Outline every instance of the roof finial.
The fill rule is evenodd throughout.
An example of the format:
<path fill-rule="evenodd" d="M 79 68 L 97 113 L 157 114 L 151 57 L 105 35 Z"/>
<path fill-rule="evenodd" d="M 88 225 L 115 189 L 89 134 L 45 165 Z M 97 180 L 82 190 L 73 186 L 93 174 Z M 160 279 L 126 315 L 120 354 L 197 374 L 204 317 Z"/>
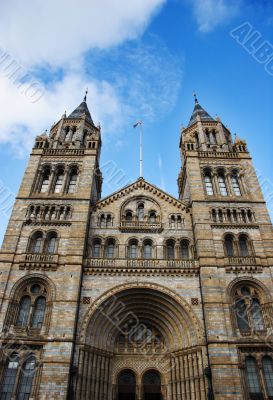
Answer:
<path fill-rule="evenodd" d="M 198 105 L 198 101 L 196 92 L 194 91 L 193 93 L 196 105 L 197 103 Z"/>
<path fill-rule="evenodd" d="M 87 99 L 88 89 L 87 87 L 84 98 L 84 102 L 86 102 Z"/>

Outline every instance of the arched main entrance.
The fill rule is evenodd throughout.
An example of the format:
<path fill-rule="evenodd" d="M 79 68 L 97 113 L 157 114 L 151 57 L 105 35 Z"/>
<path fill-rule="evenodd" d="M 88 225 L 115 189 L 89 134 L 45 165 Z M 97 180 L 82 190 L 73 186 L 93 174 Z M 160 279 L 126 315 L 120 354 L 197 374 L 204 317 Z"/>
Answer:
<path fill-rule="evenodd" d="M 199 323 L 188 303 L 179 296 L 173 293 L 168 289 L 149 283 L 134 283 L 118 287 L 109 294 L 105 294 L 92 305 L 83 325 L 82 338 L 85 344 L 79 351 L 79 370 L 77 380 L 77 400 L 100 400 L 104 398 L 111 400 L 166 400 L 171 398 L 177 400 L 183 400 L 189 383 L 194 384 L 194 380 L 199 379 L 196 388 L 196 399 L 205 400 L 206 396 L 206 390 L 204 376 L 204 355 L 202 331 Z M 188 366 L 183 369 L 179 365 Z M 196 371 L 194 376 L 191 371 Z"/>
<path fill-rule="evenodd" d="M 143 396 L 143 400 L 162 400 L 161 387 L 161 378 L 159 373 L 155 370 L 149 370 L 144 374 L 142 384 Z"/>
<path fill-rule="evenodd" d="M 136 396 L 136 378 L 134 372 L 130 370 L 124 370 L 119 374 L 118 381 L 118 400 L 135 400 Z"/>

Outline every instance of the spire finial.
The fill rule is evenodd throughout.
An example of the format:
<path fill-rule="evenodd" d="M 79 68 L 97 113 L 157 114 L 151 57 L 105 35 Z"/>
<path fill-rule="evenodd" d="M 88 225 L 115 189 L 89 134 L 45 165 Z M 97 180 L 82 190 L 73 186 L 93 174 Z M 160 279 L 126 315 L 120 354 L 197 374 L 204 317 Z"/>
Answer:
<path fill-rule="evenodd" d="M 195 91 L 193 92 L 195 103 L 198 104 L 198 101 L 196 92 Z"/>
<path fill-rule="evenodd" d="M 84 98 L 84 102 L 86 102 L 87 99 L 88 89 L 87 87 Z"/>

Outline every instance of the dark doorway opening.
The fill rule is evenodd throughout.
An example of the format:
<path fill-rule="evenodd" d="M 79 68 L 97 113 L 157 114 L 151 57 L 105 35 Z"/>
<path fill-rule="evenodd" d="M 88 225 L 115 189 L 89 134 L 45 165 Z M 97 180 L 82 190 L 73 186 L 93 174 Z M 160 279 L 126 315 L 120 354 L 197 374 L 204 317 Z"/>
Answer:
<path fill-rule="evenodd" d="M 143 378 L 143 395 L 144 400 L 162 400 L 161 387 L 161 380 L 160 375 L 157 371 L 153 370 L 151 370 L 146 372 Z"/>
<path fill-rule="evenodd" d="M 118 378 L 118 400 L 135 400 L 136 396 L 136 380 L 134 372 L 130 370 L 125 370 L 120 373 L 120 374 Z"/>

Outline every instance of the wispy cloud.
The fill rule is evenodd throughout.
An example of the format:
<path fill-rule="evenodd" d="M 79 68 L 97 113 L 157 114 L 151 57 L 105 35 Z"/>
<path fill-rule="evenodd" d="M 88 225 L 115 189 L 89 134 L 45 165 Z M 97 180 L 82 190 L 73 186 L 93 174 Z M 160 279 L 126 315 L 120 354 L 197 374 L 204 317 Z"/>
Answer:
<path fill-rule="evenodd" d="M 197 22 L 199 31 L 204 33 L 209 32 L 213 30 L 221 24 L 226 23 L 233 17 L 238 14 L 239 10 L 240 10 L 241 0 L 189 0 L 193 6 L 194 12 Z"/>
<path fill-rule="evenodd" d="M 5 110 L 5 118 L 0 119 L 0 142 L 7 143 L 13 147 L 16 154 L 22 156 L 29 151 L 33 143 L 33 138 L 44 130 L 49 129 L 53 122 L 58 120 L 65 110 L 69 113 L 81 102 L 85 89 L 89 88 L 88 102 L 94 121 L 101 123 L 105 140 L 114 135 L 119 149 L 124 143 L 123 132 L 127 131 L 136 118 L 141 118 L 147 123 L 160 119 L 174 107 L 178 96 L 182 77 L 182 70 L 180 60 L 173 56 L 159 39 L 154 36 L 145 42 L 140 40 L 106 51 L 91 52 L 88 57 L 80 57 L 77 62 L 69 64 L 58 72 L 47 69 L 36 69 L 35 74 L 43 81 L 45 90 L 44 95 L 37 103 L 30 103 L 25 97 L 20 95 L 15 85 L 0 73 L 0 109 Z"/>

